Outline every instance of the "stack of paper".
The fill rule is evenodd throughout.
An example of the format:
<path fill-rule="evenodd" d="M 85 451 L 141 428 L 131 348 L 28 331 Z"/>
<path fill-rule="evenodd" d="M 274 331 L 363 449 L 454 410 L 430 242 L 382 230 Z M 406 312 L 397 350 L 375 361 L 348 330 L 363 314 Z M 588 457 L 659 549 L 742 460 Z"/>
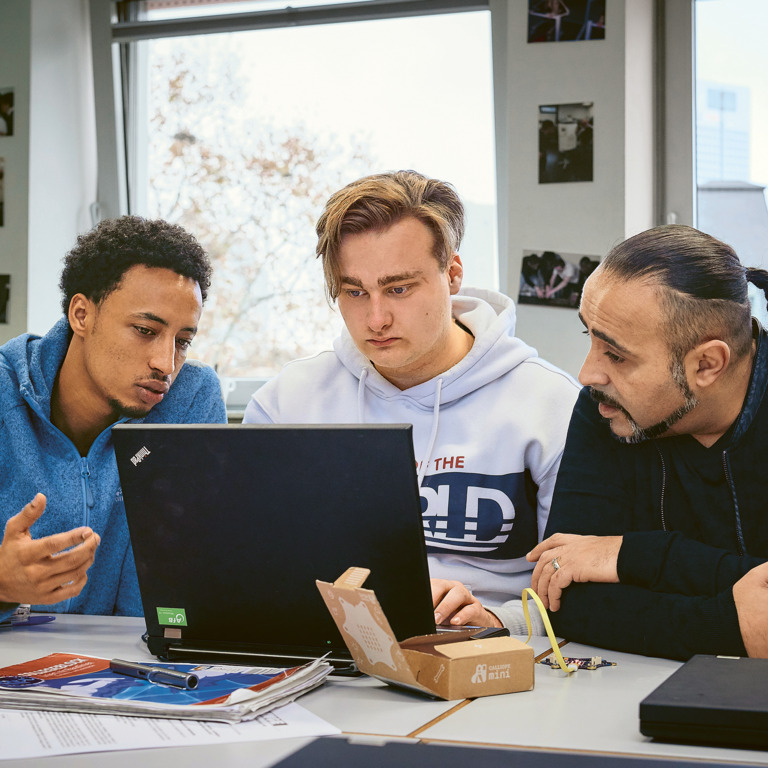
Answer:
<path fill-rule="evenodd" d="M 288 703 L 321 684 L 333 668 L 321 660 L 287 670 L 268 668 L 240 667 L 225 665 L 151 664 L 158 667 L 193 673 L 199 680 L 198 686 L 192 690 L 158 684 L 112 672 L 106 659 L 66 653 L 54 653 L 42 658 L 0 669 L 0 707 L 18 709 L 45 710 L 235 722 L 252 719 L 274 708 Z"/>

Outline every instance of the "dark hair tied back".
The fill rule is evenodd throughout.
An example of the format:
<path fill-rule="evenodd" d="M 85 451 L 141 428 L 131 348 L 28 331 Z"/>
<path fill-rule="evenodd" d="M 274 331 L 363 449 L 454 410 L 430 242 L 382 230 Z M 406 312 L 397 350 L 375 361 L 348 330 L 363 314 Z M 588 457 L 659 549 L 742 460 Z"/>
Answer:
<path fill-rule="evenodd" d="M 768 310 L 768 271 L 760 268 L 750 268 L 746 268 L 746 276 L 747 280 L 763 291 L 766 297 L 766 306 Z"/>
<path fill-rule="evenodd" d="M 617 246 L 608 254 L 603 263 L 605 270 L 629 279 L 646 278 L 696 299 L 717 299 L 742 304 L 747 301 L 747 284 L 745 271 L 736 254 L 730 246 L 705 233 L 688 226 L 680 225 L 664 225 L 646 231 L 632 237 Z"/>
<path fill-rule="evenodd" d="M 685 225 L 664 225 L 640 233 L 619 244 L 607 255 L 600 268 L 604 273 L 623 280 L 640 280 L 659 286 L 666 338 L 674 359 L 679 361 L 685 353 L 703 340 L 719 338 L 725 340 L 739 357 L 751 349 L 752 329 L 748 291 L 748 279 L 765 290 L 768 285 L 768 274 L 762 270 L 745 270 L 733 248 L 708 234 Z"/>

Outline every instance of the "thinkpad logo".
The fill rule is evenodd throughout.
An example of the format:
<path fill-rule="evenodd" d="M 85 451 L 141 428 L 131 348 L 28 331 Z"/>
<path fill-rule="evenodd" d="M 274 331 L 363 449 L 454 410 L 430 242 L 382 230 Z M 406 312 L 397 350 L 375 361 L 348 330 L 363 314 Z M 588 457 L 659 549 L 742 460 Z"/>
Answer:
<path fill-rule="evenodd" d="M 146 447 L 142 447 L 131 459 L 131 463 L 136 467 L 146 456 L 150 455 L 150 451 Z"/>

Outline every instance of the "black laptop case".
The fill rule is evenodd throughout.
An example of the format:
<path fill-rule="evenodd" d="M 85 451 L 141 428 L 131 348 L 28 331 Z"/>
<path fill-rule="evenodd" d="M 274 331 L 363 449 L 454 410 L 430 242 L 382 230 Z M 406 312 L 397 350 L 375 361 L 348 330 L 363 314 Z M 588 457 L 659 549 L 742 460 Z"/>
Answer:
<path fill-rule="evenodd" d="M 723 745 L 750 748 L 768 748 L 768 660 L 760 659 L 703 655 L 696 655 L 683 665 L 640 703 L 640 729 L 643 734 L 663 741 Z"/>

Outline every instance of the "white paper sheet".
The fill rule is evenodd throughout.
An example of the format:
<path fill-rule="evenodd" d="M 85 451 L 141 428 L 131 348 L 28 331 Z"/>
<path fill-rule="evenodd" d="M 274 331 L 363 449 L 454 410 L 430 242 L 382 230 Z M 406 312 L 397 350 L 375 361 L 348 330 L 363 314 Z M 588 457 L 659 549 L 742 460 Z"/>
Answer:
<path fill-rule="evenodd" d="M 229 724 L 186 720 L 158 719 L 41 711 L 0 710 L 0 759 L 27 758 L 78 753 L 251 741 L 336 734 L 341 733 L 338 729 L 297 704 L 293 703 L 274 710 L 252 721 L 236 724 Z"/>

